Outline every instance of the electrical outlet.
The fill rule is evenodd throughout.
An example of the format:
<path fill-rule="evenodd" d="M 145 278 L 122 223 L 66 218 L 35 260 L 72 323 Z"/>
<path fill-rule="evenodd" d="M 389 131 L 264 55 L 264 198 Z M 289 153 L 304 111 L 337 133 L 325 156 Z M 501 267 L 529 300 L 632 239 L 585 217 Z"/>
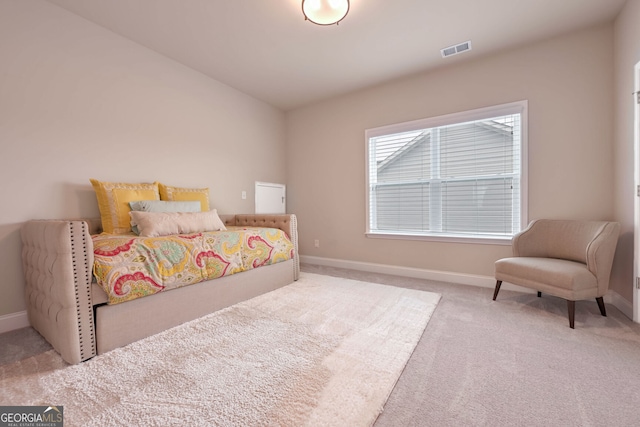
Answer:
<path fill-rule="evenodd" d="M 320 247 L 320 243 L 319 239 L 315 239 L 314 241 L 314 245 L 317 249 L 318 248 Z"/>
<path fill-rule="evenodd" d="M 241 196 L 241 197 L 244 201 L 247 197 L 247 195 L 246 191 L 242 191 Z"/>

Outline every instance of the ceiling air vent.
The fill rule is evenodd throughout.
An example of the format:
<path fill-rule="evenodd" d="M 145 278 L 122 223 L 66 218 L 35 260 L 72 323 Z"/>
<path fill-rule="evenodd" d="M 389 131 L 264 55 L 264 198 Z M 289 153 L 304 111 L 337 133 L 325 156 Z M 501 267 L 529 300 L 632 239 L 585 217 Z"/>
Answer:
<path fill-rule="evenodd" d="M 468 41 L 452 46 L 441 49 L 441 54 L 443 58 L 444 58 L 471 50 L 471 41 Z"/>

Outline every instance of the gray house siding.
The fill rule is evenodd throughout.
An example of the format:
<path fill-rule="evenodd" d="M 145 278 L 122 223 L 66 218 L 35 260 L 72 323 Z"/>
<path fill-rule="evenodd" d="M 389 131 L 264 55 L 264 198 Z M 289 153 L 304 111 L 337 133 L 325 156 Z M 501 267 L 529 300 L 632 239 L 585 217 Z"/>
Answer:
<path fill-rule="evenodd" d="M 372 195 L 376 205 L 376 220 L 378 230 L 401 230 L 409 232 L 436 231 L 451 233 L 487 232 L 502 234 L 511 234 L 512 216 L 511 195 L 515 184 L 512 175 L 514 168 L 512 127 L 488 121 L 446 126 L 421 135 L 410 142 L 399 144 L 396 151 L 377 164 L 377 183 Z M 496 163 L 496 155 L 500 155 L 506 160 L 500 164 Z M 432 206 L 442 206 L 436 211 L 431 209 Z"/>

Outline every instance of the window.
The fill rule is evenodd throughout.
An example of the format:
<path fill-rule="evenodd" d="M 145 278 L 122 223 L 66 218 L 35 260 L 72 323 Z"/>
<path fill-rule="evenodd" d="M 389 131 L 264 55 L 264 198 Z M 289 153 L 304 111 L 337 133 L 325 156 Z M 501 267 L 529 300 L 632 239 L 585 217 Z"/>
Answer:
<path fill-rule="evenodd" d="M 367 130 L 367 234 L 374 237 L 381 236 L 457 239 L 490 242 L 509 241 L 526 223 L 526 132 L 527 102 L 523 101 L 514 103 Z"/>

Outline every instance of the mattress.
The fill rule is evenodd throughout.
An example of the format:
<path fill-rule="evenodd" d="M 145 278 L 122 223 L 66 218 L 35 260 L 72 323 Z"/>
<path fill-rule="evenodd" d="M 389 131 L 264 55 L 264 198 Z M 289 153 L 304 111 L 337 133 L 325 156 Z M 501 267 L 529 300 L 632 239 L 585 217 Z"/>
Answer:
<path fill-rule="evenodd" d="M 294 255 L 294 245 L 285 232 L 275 228 L 230 226 L 228 230 L 158 237 L 140 237 L 132 234 L 124 235 L 102 234 L 92 236 L 94 251 L 93 273 L 98 284 L 107 294 L 109 304 L 115 304 L 220 277 L 226 276 L 292 259 Z"/>

